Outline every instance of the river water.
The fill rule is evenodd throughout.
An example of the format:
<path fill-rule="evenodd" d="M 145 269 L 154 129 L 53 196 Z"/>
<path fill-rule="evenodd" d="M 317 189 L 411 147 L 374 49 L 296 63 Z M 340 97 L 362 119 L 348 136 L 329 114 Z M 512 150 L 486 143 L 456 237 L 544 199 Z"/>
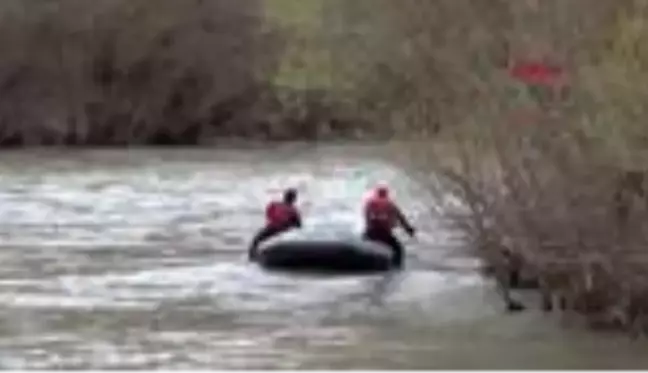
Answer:
<path fill-rule="evenodd" d="M 327 147 L 226 150 L 145 150 L 19 151 L 3 153 L 0 168 L 0 365 L 3 369 L 108 368 L 155 369 L 320 368 L 324 369 L 543 368 L 648 368 L 647 344 L 614 335 L 600 335 L 564 326 L 536 311 L 506 315 L 491 285 L 479 276 L 476 262 L 466 254 L 458 235 L 444 227 L 442 218 L 433 213 L 435 201 L 402 171 L 377 160 L 376 149 L 353 147 Z M 306 224 L 335 222 L 357 227 L 358 205 L 367 188 L 377 181 L 387 181 L 421 233 L 416 240 L 404 239 L 408 246 L 407 270 L 396 274 L 355 277 L 320 277 L 266 272 L 245 261 L 245 249 L 254 230 L 262 223 L 262 206 L 288 184 L 299 187 Z"/>

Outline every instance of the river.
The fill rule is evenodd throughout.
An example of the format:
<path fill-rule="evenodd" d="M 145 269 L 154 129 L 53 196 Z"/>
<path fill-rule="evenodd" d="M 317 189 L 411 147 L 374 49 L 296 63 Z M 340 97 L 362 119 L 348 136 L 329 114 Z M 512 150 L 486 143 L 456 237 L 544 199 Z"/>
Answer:
<path fill-rule="evenodd" d="M 492 286 L 479 275 L 476 262 L 468 255 L 458 235 L 444 227 L 441 217 L 433 213 L 434 200 L 403 171 L 378 160 L 369 147 L 313 146 L 259 150 L 254 148 L 213 150 L 173 149 L 11 151 L 2 153 L 0 193 L 0 367 L 4 369 L 301 369 L 566 368 L 648 368 L 647 344 L 618 335 L 596 334 L 579 328 L 562 326 L 556 319 L 535 311 L 507 315 Z M 320 277 L 266 272 L 245 261 L 245 250 L 251 235 L 262 221 L 262 205 L 288 184 L 299 187 L 306 224 L 334 221 L 356 226 L 360 199 L 375 181 L 389 181 L 399 202 L 417 224 L 420 234 L 416 240 L 408 240 L 407 270 L 395 274 L 354 277 Z"/>

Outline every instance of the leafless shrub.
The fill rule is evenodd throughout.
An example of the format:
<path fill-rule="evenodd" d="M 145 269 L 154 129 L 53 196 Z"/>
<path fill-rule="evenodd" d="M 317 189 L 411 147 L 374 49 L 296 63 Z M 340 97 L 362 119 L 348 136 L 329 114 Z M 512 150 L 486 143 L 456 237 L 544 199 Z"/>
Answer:
<path fill-rule="evenodd" d="M 215 131 L 247 100 L 257 94 L 276 62 L 278 38 L 263 25 L 262 2 L 255 0 L 229 1 L 225 0 L 161 0 L 157 1 L 135 0 L 44 0 L 32 1 L 6 0 L 0 7 L 0 90 L 0 140 L 4 145 L 39 144 L 91 144 L 169 142 L 195 142 Z"/>
<path fill-rule="evenodd" d="M 430 152 L 418 151 L 417 167 L 436 167 L 465 203 L 454 214 L 454 223 L 470 237 L 486 260 L 495 266 L 511 264 L 506 256 L 517 258 L 539 281 L 547 308 L 552 297 L 571 313 L 587 316 L 589 320 L 605 320 L 636 331 L 645 327 L 647 277 L 646 233 L 648 168 L 644 154 L 648 129 L 645 125 L 645 83 L 648 31 L 643 3 L 631 1 L 593 3 L 576 0 L 553 2 L 504 0 L 492 2 L 403 0 L 393 4 L 392 11 L 408 44 L 406 56 L 398 60 L 411 90 L 412 103 L 399 118 L 412 122 L 410 128 L 432 127 L 441 122 L 441 131 L 427 144 L 443 153 L 430 156 Z M 510 78 L 506 71 L 515 59 L 559 65 L 568 71 L 569 79 L 551 88 L 533 87 L 536 92 Z M 426 110 L 408 110 L 418 105 Z"/>

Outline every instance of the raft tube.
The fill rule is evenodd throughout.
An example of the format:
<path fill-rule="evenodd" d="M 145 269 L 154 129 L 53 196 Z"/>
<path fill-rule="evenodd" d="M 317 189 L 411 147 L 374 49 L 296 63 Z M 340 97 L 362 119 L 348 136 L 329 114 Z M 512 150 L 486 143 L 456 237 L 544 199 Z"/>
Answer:
<path fill-rule="evenodd" d="M 313 229 L 295 229 L 276 236 L 260 245 L 258 254 L 255 260 L 259 265 L 267 269 L 289 271 L 339 273 L 362 273 L 388 271 L 393 268 L 393 254 L 389 247 L 380 243 L 363 240 L 359 234 L 348 231 L 330 228 L 317 227 Z"/>

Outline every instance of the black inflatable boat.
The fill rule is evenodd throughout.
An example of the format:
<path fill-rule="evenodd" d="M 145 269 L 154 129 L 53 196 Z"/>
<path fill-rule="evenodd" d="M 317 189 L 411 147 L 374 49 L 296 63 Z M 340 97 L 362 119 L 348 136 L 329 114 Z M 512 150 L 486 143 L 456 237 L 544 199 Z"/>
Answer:
<path fill-rule="evenodd" d="M 326 227 L 322 226 L 288 231 L 261 244 L 255 260 L 260 266 L 269 269 L 289 271 L 340 273 L 362 273 L 387 271 L 393 268 L 393 255 L 391 249 L 384 244 L 362 240 L 360 235 L 344 228 Z"/>

